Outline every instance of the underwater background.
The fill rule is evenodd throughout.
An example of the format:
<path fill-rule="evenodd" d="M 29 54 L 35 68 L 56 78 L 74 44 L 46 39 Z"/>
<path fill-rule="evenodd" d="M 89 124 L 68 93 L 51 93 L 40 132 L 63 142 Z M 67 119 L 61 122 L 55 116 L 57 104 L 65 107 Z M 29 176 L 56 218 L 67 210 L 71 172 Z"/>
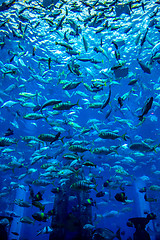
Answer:
<path fill-rule="evenodd" d="M 54 1 L 14 0 L 5 2 L 0 0 L 0 134 L 0 224 L 8 233 L 9 239 L 25 240 L 40 239 L 78 239 L 79 232 L 83 233 L 81 239 L 85 239 L 84 234 L 89 239 L 133 239 L 134 225 L 127 226 L 128 219 L 139 217 L 147 218 L 147 214 L 154 213 L 157 218 L 147 224 L 146 229 L 152 240 L 160 239 L 159 212 L 160 170 L 159 161 L 160 143 L 159 139 L 160 131 L 159 125 L 160 89 L 160 22 L 159 1 L 155 1 L 89 0 L 72 1 L 66 0 Z M 95 235 L 98 228 L 107 229 L 104 236 Z M 57 237 L 58 231 L 63 232 L 63 236 Z"/>

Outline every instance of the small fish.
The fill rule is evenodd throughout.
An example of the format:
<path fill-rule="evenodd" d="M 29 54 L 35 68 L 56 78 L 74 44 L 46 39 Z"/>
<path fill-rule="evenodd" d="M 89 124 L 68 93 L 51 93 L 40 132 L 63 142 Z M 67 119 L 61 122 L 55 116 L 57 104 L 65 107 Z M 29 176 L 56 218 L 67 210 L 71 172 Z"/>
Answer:
<path fill-rule="evenodd" d="M 54 231 L 53 228 L 52 228 L 48 226 L 45 227 L 38 232 L 36 236 L 40 235 L 41 234 L 49 234 L 53 232 Z"/>
<path fill-rule="evenodd" d="M 146 101 L 144 106 L 142 110 L 142 114 L 139 116 L 138 117 L 141 122 L 143 120 L 143 116 L 147 114 L 150 109 L 151 109 L 153 101 L 153 97 L 151 97 L 146 100 L 148 101 Z"/>
<path fill-rule="evenodd" d="M 146 192 L 147 188 L 146 190 L 146 187 L 144 187 L 138 190 L 140 191 L 138 192 L 142 193 Z"/>
<path fill-rule="evenodd" d="M 144 72 L 145 73 L 151 74 L 151 72 L 150 67 L 145 64 L 137 58 L 137 60 L 141 68 Z"/>
<path fill-rule="evenodd" d="M 32 201 L 32 205 L 38 208 L 42 211 L 44 211 L 45 207 L 46 206 L 41 203 L 42 202 L 36 201 Z"/>
<path fill-rule="evenodd" d="M 94 185 L 91 183 L 85 180 L 81 180 L 79 181 L 74 183 L 69 187 L 72 189 L 84 191 L 87 191 L 93 189 L 97 191 L 96 187 L 98 186 Z"/>
<path fill-rule="evenodd" d="M 11 232 L 13 235 L 18 236 L 19 236 L 19 233 L 15 232 Z"/>
<path fill-rule="evenodd" d="M 76 104 L 72 104 L 69 100 L 69 102 L 64 102 L 57 104 L 56 103 L 53 107 L 53 110 L 69 110 L 73 107 L 77 105 L 78 106 L 79 106 L 78 102 L 79 104 L 79 100 Z"/>
<path fill-rule="evenodd" d="M 89 149 L 80 145 L 71 145 L 69 148 L 69 150 L 74 152 L 78 152 L 82 153 L 86 151 L 91 151 Z"/>
<path fill-rule="evenodd" d="M 11 146 L 13 144 L 17 144 L 17 143 L 16 139 L 3 137 L 0 137 L 0 147 Z"/>
<path fill-rule="evenodd" d="M 153 198 L 149 198 L 146 193 L 145 193 L 144 197 L 145 201 L 150 202 L 157 202 L 157 199 Z"/>
<path fill-rule="evenodd" d="M 126 197 L 124 192 L 120 193 L 117 193 L 115 196 L 115 198 L 117 201 L 124 202 L 127 200 L 127 197 Z"/>
<path fill-rule="evenodd" d="M 63 102 L 61 100 L 53 99 L 49 99 L 51 100 L 47 100 L 41 107 L 41 110 L 49 106 L 53 106 L 53 105 Z"/>
<path fill-rule="evenodd" d="M 99 198 L 104 196 L 105 194 L 106 193 L 101 191 L 97 193 L 96 196 L 97 197 Z"/>
<path fill-rule="evenodd" d="M 32 215 L 32 216 L 36 221 L 45 222 L 49 219 L 49 216 L 46 214 L 41 212 L 37 212 L 33 214 Z"/>
<path fill-rule="evenodd" d="M 13 130 L 12 130 L 9 128 L 8 128 L 4 135 L 5 137 L 8 136 L 13 135 L 14 134 Z"/>
<path fill-rule="evenodd" d="M 101 109 L 103 109 L 109 104 L 111 95 L 111 86 L 109 86 L 109 94 L 107 100 L 106 98 L 106 102 L 105 100 L 101 107 Z"/>
<path fill-rule="evenodd" d="M 39 140 L 47 142 L 51 142 L 49 143 L 51 144 L 57 140 L 59 139 L 61 133 L 59 131 L 56 135 L 50 134 L 40 134 L 38 137 Z"/>
<path fill-rule="evenodd" d="M 120 229 L 118 229 L 116 233 L 115 233 L 109 229 L 107 228 L 96 228 L 93 232 L 93 239 L 97 239 L 96 240 L 100 239 L 113 240 L 115 238 L 119 239 L 120 240 L 121 240 L 120 231 Z M 103 215 L 102 216 L 103 218 Z"/>
<path fill-rule="evenodd" d="M 144 152 L 148 152 L 155 151 L 155 149 L 157 146 L 157 145 L 153 147 L 152 147 L 147 144 L 143 143 L 134 143 L 130 145 L 129 148 L 134 151 Z"/>
<path fill-rule="evenodd" d="M 121 138 L 126 141 L 127 139 L 126 138 L 126 134 L 124 134 L 121 136 L 113 132 L 106 131 L 102 130 L 102 132 L 101 130 L 98 136 L 103 139 L 110 139 L 114 140 L 118 138 Z"/>
<path fill-rule="evenodd" d="M 123 102 L 121 97 L 118 97 L 118 102 L 120 106 L 120 109 L 123 105 Z"/>
<path fill-rule="evenodd" d="M 23 116 L 24 119 L 29 120 L 37 120 L 45 118 L 46 120 L 46 117 L 44 115 L 36 113 L 29 113 L 31 114 L 27 114 Z"/>
<path fill-rule="evenodd" d="M 86 53 L 88 50 L 88 44 L 86 39 L 85 36 L 82 37 L 84 46 Z"/>
<path fill-rule="evenodd" d="M 31 224 L 35 222 L 30 218 L 26 216 L 25 216 L 21 218 L 20 221 L 22 223 Z"/>
<path fill-rule="evenodd" d="M 58 45 L 65 47 L 67 49 L 73 50 L 73 49 L 68 43 L 64 42 L 57 42 L 56 40 L 55 44 Z"/>
<path fill-rule="evenodd" d="M 133 79 L 127 84 L 130 86 L 131 86 L 137 83 L 138 79 Z"/>

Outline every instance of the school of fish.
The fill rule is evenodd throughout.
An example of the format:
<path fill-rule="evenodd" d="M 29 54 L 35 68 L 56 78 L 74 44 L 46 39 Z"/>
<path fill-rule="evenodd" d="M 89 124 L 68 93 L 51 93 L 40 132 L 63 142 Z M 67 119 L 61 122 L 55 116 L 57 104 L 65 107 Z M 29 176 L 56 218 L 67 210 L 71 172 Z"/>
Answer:
<path fill-rule="evenodd" d="M 32 216 L 18 216 L 20 222 L 31 224 L 35 221 L 46 222 L 55 213 L 45 212 L 45 205 L 33 193 L 38 188 L 40 193 L 48 188 L 52 195 L 57 194 L 58 188 L 64 187 L 68 180 L 75 179 L 69 187 L 77 191 L 84 191 L 91 192 L 95 201 L 91 203 L 95 208 L 95 222 L 110 217 L 115 217 L 133 210 L 135 200 L 124 193 L 131 187 L 138 178 L 145 182 L 144 191 L 140 188 L 140 193 L 144 195 L 144 201 L 152 202 L 152 204 L 158 204 L 160 198 L 155 193 L 160 191 L 159 177 L 160 173 L 159 159 L 160 145 L 159 137 L 160 77 L 160 0 L 134 0 L 136 1 L 120 0 L 64 0 L 54 1 L 49 6 L 45 6 L 44 1 L 24 0 L 12 0 L 0 4 L 0 78 L 0 171 L 1 175 L 0 200 L 7 203 L 6 213 L 12 210 L 10 204 L 15 204 L 21 207 L 30 208 L 34 206 L 40 209 L 33 211 Z M 30 192 L 30 200 L 14 199 L 17 189 Z M 51 227 L 43 225 L 36 236 L 54 231 Z M 102 214 L 99 208 L 110 203 L 113 209 Z M 129 206 L 120 208 L 115 205 L 118 201 Z M 108 239 L 113 239 L 116 235 L 110 232 Z M 84 228 L 91 228 L 94 226 L 87 224 Z M 48 202 L 54 199 L 49 197 Z M 116 194 L 112 194 L 116 190 Z"/>

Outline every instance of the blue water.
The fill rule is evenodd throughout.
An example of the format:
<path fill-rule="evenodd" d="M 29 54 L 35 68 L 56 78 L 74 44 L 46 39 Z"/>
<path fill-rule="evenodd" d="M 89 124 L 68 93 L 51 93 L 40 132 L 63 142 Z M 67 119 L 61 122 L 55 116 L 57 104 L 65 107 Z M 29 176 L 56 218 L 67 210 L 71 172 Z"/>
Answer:
<path fill-rule="evenodd" d="M 0 194 L 6 192 L 6 196 L 0 197 L 0 208 L 1 216 L 9 216 L 6 211 L 15 211 L 20 218 L 15 218 L 7 229 L 18 233 L 19 237 L 9 233 L 9 239 L 49 239 L 49 234 L 40 235 L 36 237 L 37 232 L 46 226 L 51 226 L 52 217 L 45 222 L 36 221 L 32 224 L 19 223 L 21 217 L 27 216 L 34 220 L 32 215 L 40 210 L 34 206 L 23 208 L 14 204 L 14 199 L 20 199 L 32 203 L 27 180 L 29 179 L 35 194 L 39 191 L 43 191 L 43 199 L 50 202 L 45 207 L 45 213 L 53 209 L 55 194 L 51 193 L 51 188 L 60 186 L 60 180 L 64 178 L 57 173 L 73 161 L 63 159 L 64 154 L 73 152 L 69 151 L 69 147 L 74 141 L 83 140 L 89 141 L 88 151 L 77 155 L 82 158 L 78 169 L 84 172 L 85 180 L 92 181 L 91 172 L 94 176 L 98 192 L 102 191 L 106 194 L 100 198 L 96 197 L 97 192 L 92 189 L 89 193 L 89 197 L 96 201 L 96 207 L 92 206 L 92 223 L 95 228 L 107 228 L 115 232 L 120 228 L 121 238 L 126 240 L 136 229 L 127 227 L 127 220 L 132 217 L 146 217 L 146 213 L 154 212 L 157 216 L 154 225 L 150 222 L 148 230 L 153 240 L 158 231 L 159 213 L 159 192 L 149 190 L 150 186 L 159 184 L 159 174 L 155 172 L 160 170 L 159 161 L 159 121 L 160 115 L 159 110 L 160 102 L 159 94 L 160 66 L 157 60 L 151 62 L 154 53 L 153 47 L 159 44 L 159 33 L 158 29 L 159 23 L 159 11 L 151 18 L 151 14 L 157 10 L 158 5 L 155 1 L 145 2 L 144 12 L 140 3 L 139 8 L 132 8 L 131 15 L 122 13 L 119 19 L 115 20 L 115 4 L 113 4 L 113 12 L 104 12 L 103 20 L 99 27 L 102 27 L 107 18 L 109 26 L 100 33 L 95 33 L 98 27 L 89 27 L 90 22 L 84 27 L 84 19 L 91 15 L 100 13 L 99 8 L 111 4 L 104 1 L 97 1 L 97 5 L 90 7 L 84 6 L 80 0 L 75 2 L 81 7 L 81 12 L 71 12 L 71 5 L 74 1 L 67 1 L 61 7 L 61 13 L 57 18 L 49 17 L 60 5 L 61 1 L 52 9 L 45 9 L 35 1 L 17 1 L 7 10 L 1 11 L 0 22 L 8 21 L 0 27 L 0 37 L 1 47 L 0 64 L 1 68 L 0 75 L 0 137 L 3 137 L 9 127 L 15 134 L 8 137 L 16 139 L 16 144 L 0 148 L 0 164 L 9 166 L 12 161 L 23 163 L 25 167 L 11 169 L 6 171 L 1 170 L 0 183 Z M 55 116 L 53 106 L 49 106 L 42 110 L 44 118 L 37 120 L 27 120 L 23 118 L 26 114 L 33 113 L 33 107 L 21 106 L 25 101 L 41 106 L 49 99 L 57 99 L 63 102 L 69 101 L 74 104 L 79 103 L 69 110 L 60 110 Z M 46 173 L 40 165 L 54 161 L 58 161 L 56 177 L 48 180 L 52 182 L 45 187 L 33 185 L 33 181 L 37 179 L 48 179 L 39 175 Z M 33 136 L 37 137 L 41 134 L 56 134 L 61 131 L 60 139 L 51 144 L 49 142 L 28 144 L 21 139 L 26 136 Z M 152 151 L 133 151 L 129 148 L 131 144 L 144 141 L 149 138 L 154 141 L 148 143 Z M 128 76 L 116 77 L 111 67 L 122 63 L 128 70 Z M 110 147 L 119 146 L 117 150 L 108 155 L 94 154 L 93 149 L 100 147 Z M 31 166 L 31 155 L 44 147 L 49 147 L 40 154 L 50 156 L 50 160 L 44 157 Z M 101 130 L 117 133 L 120 137 L 115 140 L 97 137 Z M 108 97 L 110 86 L 111 88 L 111 96 L 108 104 L 104 109 L 96 108 L 89 108 L 89 104 L 97 102 L 103 103 Z M 137 118 L 142 114 L 147 99 L 153 96 L 153 103 L 151 108 L 144 116 L 144 123 Z M 124 186 L 124 191 L 130 203 L 116 201 L 115 194 L 122 192 L 120 185 Z M 79 55 L 71 55 L 66 53 L 66 48 L 55 44 L 55 42 L 69 44 Z M 78 36 L 74 36 L 69 33 L 74 30 L 69 23 L 69 19 L 73 20 L 81 30 Z M 120 60 L 116 61 L 114 41 L 124 40 L 124 45 L 117 47 L 120 54 Z M 147 187 L 147 196 L 157 200 L 151 203 L 144 200 L 144 193 L 138 192 L 141 187 Z M 62 89 L 67 82 L 81 82 L 77 88 L 70 90 Z M 115 189 L 104 188 L 103 183 L 109 179 L 119 186 Z M 85 84 L 93 87 L 93 82 L 103 88 L 101 91 L 93 92 L 86 89 Z M 151 74 L 145 73 L 138 63 L 137 58 L 141 60 L 150 69 Z M 72 63 L 79 64 L 80 75 L 69 69 L 68 65 L 73 67 Z M 101 63 L 94 64 L 89 61 L 85 62 L 77 60 L 81 58 L 98 59 Z M 18 13 L 24 6 L 29 7 L 22 13 L 28 20 L 21 20 Z M 93 162 L 97 167 L 87 167 L 82 164 L 87 160 Z M 56 30 L 56 26 L 65 14 L 65 18 L 60 29 Z M 25 92 L 35 94 L 35 96 L 28 98 L 20 96 Z M 12 106 L 3 106 L 8 100 L 17 102 Z M 131 24 L 133 28 L 126 34 L 123 29 Z M 124 173 L 116 173 L 116 168 L 123 167 Z M 149 31 L 143 45 L 142 40 L 148 27 Z M 123 105 L 121 108 L 118 102 L 119 97 L 123 98 Z M 148 25 L 152 19 L 158 20 L 153 26 Z M 101 52 L 96 53 L 93 47 L 101 47 Z M 30 174 L 26 172 L 33 167 L 36 172 Z M 84 36 L 88 46 L 86 52 L 83 40 Z M 106 119 L 106 112 L 112 108 L 111 114 Z M 133 85 L 127 85 L 133 79 L 138 81 Z M 82 129 L 91 129 L 88 133 L 82 134 Z M 48 60 L 44 62 L 41 58 L 51 59 L 50 69 Z M 121 138 L 124 133 L 129 138 L 125 141 Z M 141 34 L 138 44 L 135 43 L 139 33 Z M 8 148 L 14 150 L 6 153 L 2 152 Z M 110 29 L 116 25 L 120 27 L 116 30 Z M 21 36 L 14 36 L 13 29 Z M 13 89 L 7 91 L 6 89 L 13 84 Z M 132 158 L 133 162 L 127 162 L 127 157 Z M 68 43 L 64 41 L 64 33 L 68 39 Z M 25 177 L 20 180 L 19 176 L 26 173 Z M 83 1 L 93 5 L 94 1 Z M 13 64 L 16 71 L 10 70 Z M 68 15 L 66 15 L 66 6 L 68 10 Z M 78 180 L 79 176 L 74 174 Z M 158 47 L 157 54 L 160 50 Z M 39 25 L 35 26 L 39 21 Z M 125 98 L 124 94 L 128 94 Z"/>

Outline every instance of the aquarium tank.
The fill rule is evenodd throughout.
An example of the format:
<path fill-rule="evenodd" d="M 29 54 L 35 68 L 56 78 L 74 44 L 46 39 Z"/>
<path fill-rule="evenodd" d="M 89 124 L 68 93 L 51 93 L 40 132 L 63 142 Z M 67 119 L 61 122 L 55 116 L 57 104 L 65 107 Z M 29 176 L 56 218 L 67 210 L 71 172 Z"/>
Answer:
<path fill-rule="evenodd" d="M 115 239 L 124 240 L 160 240 L 160 137 L 160 0 L 4 0 L 0 0 L 0 180 L 0 240 L 111 240 Z"/>

